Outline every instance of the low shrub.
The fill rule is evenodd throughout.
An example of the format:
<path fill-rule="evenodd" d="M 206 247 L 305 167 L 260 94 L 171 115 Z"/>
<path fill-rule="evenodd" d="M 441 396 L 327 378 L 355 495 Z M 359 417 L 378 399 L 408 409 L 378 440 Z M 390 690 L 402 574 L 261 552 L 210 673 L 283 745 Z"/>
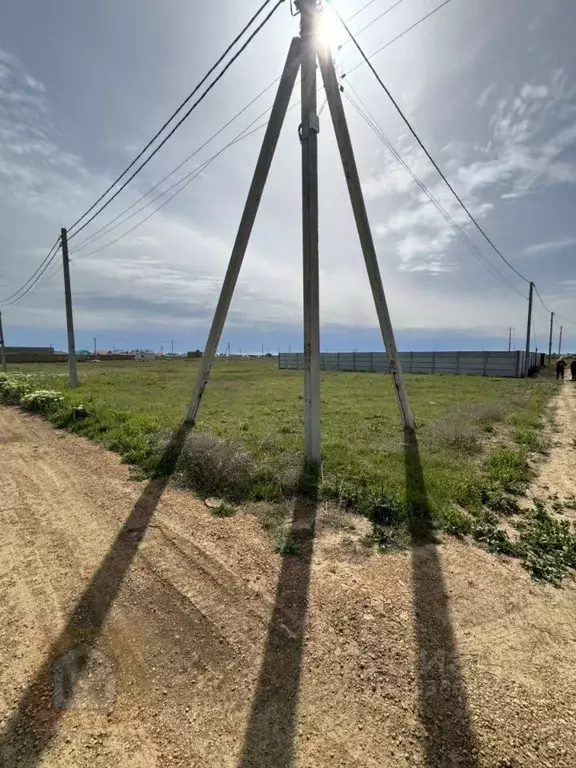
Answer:
<path fill-rule="evenodd" d="M 0 373 L 0 401 L 6 404 L 19 404 L 23 396 L 33 392 L 37 387 L 37 377 L 32 374 L 12 373 Z"/>
<path fill-rule="evenodd" d="M 53 390 L 37 390 L 21 396 L 20 403 L 22 408 L 28 411 L 38 413 L 48 413 L 56 409 L 62 403 L 64 399 L 60 393 Z"/>
<path fill-rule="evenodd" d="M 229 440 L 202 433 L 191 432 L 186 439 L 176 466 L 176 477 L 183 486 L 205 493 L 236 499 L 253 497 L 253 485 L 262 471 L 249 451 Z"/>
<path fill-rule="evenodd" d="M 461 454 L 474 455 L 482 452 L 482 442 L 481 437 L 475 429 L 467 424 L 451 420 L 445 420 L 436 422 L 428 426 L 428 440 L 439 444 L 443 447 Z"/>

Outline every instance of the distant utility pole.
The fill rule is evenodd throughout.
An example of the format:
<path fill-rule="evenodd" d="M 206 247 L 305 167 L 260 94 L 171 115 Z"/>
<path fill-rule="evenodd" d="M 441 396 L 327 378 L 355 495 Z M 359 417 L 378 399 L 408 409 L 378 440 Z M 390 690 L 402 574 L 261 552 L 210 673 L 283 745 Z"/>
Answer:
<path fill-rule="evenodd" d="M 264 344 L 262 344 L 261 351 L 261 356 L 264 357 Z"/>
<path fill-rule="evenodd" d="M 171 352 L 173 356 L 174 353 L 174 341 L 171 341 Z"/>
<path fill-rule="evenodd" d="M 559 357 L 561 354 L 562 342 L 563 330 L 563 326 L 560 326 L 559 340 L 558 353 Z"/>
<path fill-rule="evenodd" d="M 550 332 L 549 337 L 548 360 L 548 365 L 551 361 L 552 351 L 553 338 L 554 318 L 555 314 L 552 310 L 550 318 Z"/>
<path fill-rule="evenodd" d="M 511 351 L 512 343 L 512 334 L 514 329 L 511 327 L 509 327 L 508 342 L 508 349 L 509 353 Z"/>
<path fill-rule="evenodd" d="M 2 369 L 5 373 L 7 371 L 6 354 L 5 349 L 3 329 L 2 320 L 2 314 L 0 310 L 0 353 L 1 359 Z"/>
<path fill-rule="evenodd" d="M 95 336 L 93 340 L 94 342 L 94 355 L 96 358 L 97 352 L 97 340 Z"/>
<path fill-rule="evenodd" d="M 524 367 L 524 376 L 528 376 L 528 371 L 530 367 L 530 352 L 531 332 L 532 314 L 533 302 L 534 284 L 531 280 L 530 285 L 529 296 L 528 315 L 527 322 L 526 343 Z"/>
<path fill-rule="evenodd" d="M 61 228 L 61 242 L 63 262 L 64 288 L 65 294 L 66 316 L 67 325 L 68 345 L 69 379 L 70 387 L 75 389 L 78 385 L 75 346 L 74 324 L 73 321 L 72 298 L 70 278 L 67 232 L 66 228 Z"/>

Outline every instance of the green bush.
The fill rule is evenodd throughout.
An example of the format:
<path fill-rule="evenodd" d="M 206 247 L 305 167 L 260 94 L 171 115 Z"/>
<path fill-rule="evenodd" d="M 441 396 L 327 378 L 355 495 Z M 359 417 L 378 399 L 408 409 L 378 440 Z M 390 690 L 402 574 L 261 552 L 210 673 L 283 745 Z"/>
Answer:
<path fill-rule="evenodd" d="M 26 410 L 37 413 L 47 413 L 56 409 L 63 401 L 61 393 L 51 390 L 37 390 L 22 396 L 20 400 L 21 407 Z"/>
<path fill-rule="evenodd" d="M 31 374 L 13 373 L 0 373 L 0 401 L 7 404 L 19 404 L 23 396 L 33 392 L 37 387 L 37 377 Z"/>

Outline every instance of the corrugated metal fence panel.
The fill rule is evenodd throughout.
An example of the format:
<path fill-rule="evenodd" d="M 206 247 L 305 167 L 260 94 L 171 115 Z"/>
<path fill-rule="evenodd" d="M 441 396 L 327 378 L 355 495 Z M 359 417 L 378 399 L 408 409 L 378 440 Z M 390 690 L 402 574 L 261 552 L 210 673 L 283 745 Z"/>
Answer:
<path fill-rule="evenodd" d="M 483 375 L 501 377 L 515 377 L 523 374 L 525 353 L 521 352 L 451 352 L 399 352 L 399 361 L 403 372 L 421 374 L 456 374 Z M 321 353 L 320 360 L 321 369 L 327 371 L 389 372 L 388 358 L 385 352 L 339 352 L 337 353 Z M 279 353 L 278 364 L 281 369 L 303 369 L 303 353 Z M 540 355 L 531 352 L 530 365 L 540 364 Z"/>

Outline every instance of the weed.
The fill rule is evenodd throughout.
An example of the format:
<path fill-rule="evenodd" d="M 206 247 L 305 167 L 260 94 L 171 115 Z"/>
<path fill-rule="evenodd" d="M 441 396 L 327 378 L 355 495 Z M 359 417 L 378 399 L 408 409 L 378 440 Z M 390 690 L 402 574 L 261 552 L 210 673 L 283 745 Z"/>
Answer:
<path fill-rule="evenodd" d="M 520 494 L 524 492 L 532 477 L 532 471 L 529 465 L 526 449 L 518 448 L 501 447 L 492 453 L 485 464 L 485 468 L 496 484 L 504 491 L 511 494 Z"/>
<path fill-rule="evenodd" d="M 556 519 L 549 515 L 543 504 L 537 502 L 532 509 L 518 525 L 520 532 L 518 542 L 523 558 L 523 565 L 535 579 L 548 581 L 556 585 L 560 584 L 570 570 L 576 569 L 576 538 L 569 521 Z"/>
<path fill-rule="evenodd" d="M 235 507 L 228 503 L 223 499 L 218 506 L 211 508 L 211 513 L 216 517 L 225 518 L 234 516 L 236 513 Z"/>
<path fill-rule="evenodd" d="M 479 522 L 474 525 L 472 531 L 472 535 L 474 539 L 485 546 L 490 551 L 494 553 L 511 556 L 518 556 L 518 547 L 516 543 L 509 538 L 505 531 L 488 522 Z"/>
<path fill-rule="evenodd" d="M 275 552 L 283 556 L 298 555 L 300 551 L 300 546 L 297 540 L 289 533 L 283 532 L 276 537 Z"/>
<path fill-rule="evenodd" d="M 428 427 L 428 442 L 432 442 L 452 451 L 470 456 L 476 455 L 482 451 L 482 444 L 480 436 L 478 432 L 467 424 L 448 420 L 436 422 Z"/>

